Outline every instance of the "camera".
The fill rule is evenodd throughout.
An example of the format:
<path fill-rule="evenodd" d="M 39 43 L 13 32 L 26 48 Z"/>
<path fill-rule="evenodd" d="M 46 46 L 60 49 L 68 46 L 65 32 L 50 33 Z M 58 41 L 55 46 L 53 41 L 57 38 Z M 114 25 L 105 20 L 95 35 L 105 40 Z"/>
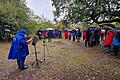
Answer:
<path fill-rule="evenodd" d="M 36 46 L 37 43 L 39 39 L 40 38 L 36 35 L 33 39 L 32 45 L 35 46 Z"/>

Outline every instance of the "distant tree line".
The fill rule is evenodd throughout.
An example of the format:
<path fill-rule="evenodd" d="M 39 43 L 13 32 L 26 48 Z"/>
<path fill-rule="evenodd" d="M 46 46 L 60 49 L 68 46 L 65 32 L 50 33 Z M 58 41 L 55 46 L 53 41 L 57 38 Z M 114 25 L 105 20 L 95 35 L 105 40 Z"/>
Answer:
<path fill-rule="evenodd" d="M 13 35 L 15 33 L 20 29 L 23 28 L 27 30 L 29 34 L 30 33 L 31 34 L 36 32 L 37 30 L 41 29 L 45 29 L 47 27 L 56 27 L 44 18 L 42 18 L 34 14 L 35 13 L 31 11 L 26 5 L 26 0 L 0 0 L 0 40 L 7 38 L 5 37 L 10 38 L 11 34 Z"/>

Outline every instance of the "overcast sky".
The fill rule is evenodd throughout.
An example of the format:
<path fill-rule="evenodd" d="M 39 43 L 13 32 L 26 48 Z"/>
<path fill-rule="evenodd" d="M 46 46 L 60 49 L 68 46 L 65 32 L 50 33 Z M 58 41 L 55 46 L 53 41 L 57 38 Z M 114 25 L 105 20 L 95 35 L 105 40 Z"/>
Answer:
<path fill-rule="evenodd" d="M 36 15 L 41 16 L 42 16 L 43 13 L 45 15 L 43 16 L 47 19 L 52 21 L 54 17 L 52 10 L 53 10 L 52 4 L 51 0 L 25 0 L 27 1 L 27 5 Z"/>

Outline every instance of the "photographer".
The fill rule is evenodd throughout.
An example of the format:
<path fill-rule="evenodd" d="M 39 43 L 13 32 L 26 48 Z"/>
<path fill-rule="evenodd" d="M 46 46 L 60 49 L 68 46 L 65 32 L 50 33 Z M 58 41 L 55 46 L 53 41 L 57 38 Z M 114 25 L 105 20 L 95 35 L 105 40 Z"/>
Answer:
<path fill-rule="evenodd" d="M 10 51 L 8 57 L 8 59 L 12 59 L 15 60 L 16 58 L 18 67 L 21 71 L 22 70 L 27 69 L 27 67 L 25 67 L 24 63 L 27 56 L 28 55 L 29 55 L 28 43 L 31 43 L 32 39 L 31 37 L 31 39 L 27 41 L 26 37 L 27 39 L 27 33 L 26 35 L 27 32 L 23 29 L 21 29 L 15 36 L 13 39 Z"/>

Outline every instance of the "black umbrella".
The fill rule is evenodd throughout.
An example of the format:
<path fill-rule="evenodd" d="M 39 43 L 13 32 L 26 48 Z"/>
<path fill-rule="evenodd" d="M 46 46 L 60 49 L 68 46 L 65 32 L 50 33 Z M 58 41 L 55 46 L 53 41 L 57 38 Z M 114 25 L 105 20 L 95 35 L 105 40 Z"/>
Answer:
<path fill-rule="evenodd" d="M 117 28 L 112 24 L 104 24 L 102 25 L 108 26 L 112 28 Z"/>

